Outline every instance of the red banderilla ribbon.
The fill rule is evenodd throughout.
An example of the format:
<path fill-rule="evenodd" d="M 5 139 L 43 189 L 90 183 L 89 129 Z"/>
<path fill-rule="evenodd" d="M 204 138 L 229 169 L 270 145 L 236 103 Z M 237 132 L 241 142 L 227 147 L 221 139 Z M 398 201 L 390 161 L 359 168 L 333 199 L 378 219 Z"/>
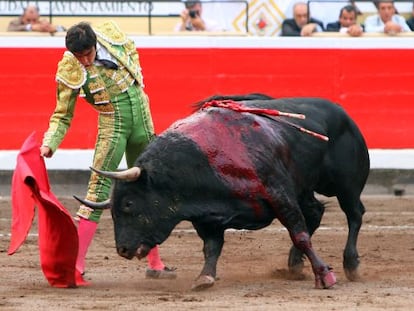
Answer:
<path fill-rule="evenodd" d="M 325 141 L 329 141 L 328 137 L 319 133 L 310 130 L 298 125 L 282 119 L 276 119 L 269 116 L 283 116 L 300 119 L 305 119 L 305 115 L 303 114 L 292 113 L 279 111 L 280 110 L 270 109 L 254 108 L 246 107 L 232 100 L 213 100 L 202 105 L 201 109 L 212 107 L 218 107 L 230 109 L 234 111 L 241 112 L 246 112 L 255 114 L 259 115 L 263 115 L 270 118 L 275 121 L 283 123 L 293 127 L 300 131 L 320 139 Z"/>

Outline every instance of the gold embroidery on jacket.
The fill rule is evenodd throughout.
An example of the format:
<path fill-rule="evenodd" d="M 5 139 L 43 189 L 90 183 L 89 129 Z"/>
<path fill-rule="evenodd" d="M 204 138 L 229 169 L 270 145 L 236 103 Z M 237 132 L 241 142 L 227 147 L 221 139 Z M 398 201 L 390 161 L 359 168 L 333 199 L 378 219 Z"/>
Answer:
<path fill-rule="evenodd" d="M 97 105 L 108 104 L 110 101 L 110 96 L 107 89 L 104 81 L 100 75 L 100 73 L 96 66 L 88 66 L 87 70 L 89 74 L 89 78 L 86 83 L 86 87 L 92 95 L 94 102 L 91 104 Z M 97 110 L 102 111 L 103 107 L 101 107 Z M 113 107 L 112 110 L 113 112 Z"/>
<path fill-rule="evenodd" d="M 141 68 L 139 64 L 139 59 L 134 42 L 123 33 L 122 33 L 114 21 L 110 21 L 98 26 L 94 29 L 97 35 L 97 39 L 99 43 L 109 51 L 119 62 L 122 65 L 126 68 L 141 87 L 144 87 L 142 74 L 141 73 Z"/>
<path fill-rule="evenodd" d="M 58 63 L 58 67 L 56 75 L 56 81 L 63 83 L 72 89 L 79 89 L 86 81 L 86 71 L 85 67 L 81 64 L 71 52 L 65 50 L 62 60 Z"/>
<path fill-rule="evenodd" d="M 124 33 L 119 29 L 116 23 L 112 21 L 108 21 L 99 25 L 95 28 L 94 29 L 97 35 L 104 39 L 106 41 L 112 44 L 118 45 L 122 45 L 126 43 L 128 39 Z"/>

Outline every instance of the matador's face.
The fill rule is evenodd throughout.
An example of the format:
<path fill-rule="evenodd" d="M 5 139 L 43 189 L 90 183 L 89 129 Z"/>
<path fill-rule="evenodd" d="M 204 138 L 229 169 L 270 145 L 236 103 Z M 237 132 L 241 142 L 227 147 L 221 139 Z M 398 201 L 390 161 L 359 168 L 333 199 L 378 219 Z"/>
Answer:
<path fill-rule="evenodd" d="M 74 55 L 77 59 L 83 66 L 88 67 L 92 65 L 96 57 L 96 48 L 93 46 L 92 48 L 79 52 L 73 53 Z"/>

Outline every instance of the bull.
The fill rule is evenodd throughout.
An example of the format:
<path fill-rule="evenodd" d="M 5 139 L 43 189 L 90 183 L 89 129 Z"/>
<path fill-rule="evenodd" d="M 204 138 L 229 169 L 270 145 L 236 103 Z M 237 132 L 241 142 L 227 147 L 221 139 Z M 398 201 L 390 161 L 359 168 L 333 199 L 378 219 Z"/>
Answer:
<path fill-rule="evenodd" d="M 109 172 L 92 169 L 105 176 L 115 180 L 112 196 L 107 202 L 95 203 L 76 198 L 92 208 L 111 208 L 118 254 L 128 259 L 145 257 L 151 248 L 165 241 L 179 222 L 190 221 L 203 242 L 204 266 L 192 286 L 192 290 L 200 290 L 213 286 L 216 276 L 216 267 L 224 242 L 224 233 L 227 228 L 256 230 L 268 226 L 276 218 L 287 228 L 293 244 L 289 254 L 288 264 L 290 271 L 297 273 L 302 270 L 305 257 L 309 259 L 315 278 L 315 288 L 331 288 L 337 281 L 331 268 L 318 256 L 311 243 L 311 236 L 319 226 L 326 206 L 315 197 L 315 192 L 328 197 L 335 196 L 348 221 L 348 238 L 343 253 L 343 267 L 348 280 L 358 279 L 359 256 L 357 249 L 357 240 L 365 209 L 360 197 L 369 173 L 369 155 L 365 141 L 357 126 L 343 108 L 336 104 L 322 98 L 288 98 L 276 99 L 260 94 L 228 96 L 213 96 L 199 103 L 200 108 L 188 117 L 176 122 L 154 140 L 136 160 L 134 167 L 123 171 Z M 305 119 L 289 117 L 304 115 Z M 275 115 L 272 111 L 283 112 Z"/>

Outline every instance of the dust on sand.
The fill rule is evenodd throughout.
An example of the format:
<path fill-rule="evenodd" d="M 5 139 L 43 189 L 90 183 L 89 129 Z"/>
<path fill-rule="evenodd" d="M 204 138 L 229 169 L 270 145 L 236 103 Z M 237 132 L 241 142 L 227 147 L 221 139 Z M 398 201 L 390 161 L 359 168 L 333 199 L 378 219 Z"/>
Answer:
<path fill-rule="evenodd" d="M 5 311 L 14 310 L 219 310 L 399 310 L 414 310 L 414 210 L 412 197 L 374 196 L 364 196 L 363 201 L 367 209 L 358 244 L 361 261 L 360 271 L 361 281 L 349 282 L 342 271 L 342 252 L 346 241 L 347 227 L 345 216 L 334 200 L 323 198 L 329 202 L 321 226 L 312 239 L 313 245 L 321 257 L 334 268 L 338 281 L 332 290 L 314 290 L 314 281 L 308 260 L 305 264 L 305 277 L 299 280 L 292 280 L 286 275 L 287 257 L 291 243 L 286 230 L 275 220 L 270 227 L 257 231 L 226 231 L 224 248 L 218 264 L 219 279 L 213 287 L 203 292 L 194 292 L 190 290 L 192 282 L 198 275 L 203 265 L 202 244 L 189 222 L 181 222 L 160 249 L 163 259 L 167 264 L 178 268 L 178 278 L 174 280 L 149 280 L 144 277 L 146 262 L 135 260 L 129 261 L 117 255 L 115 250 L 112 221 L 109 212 L 105 213 L 87 257 L 87 269 L 86 278 L 92 285 L 86 288 L 66 289 L 51 288 L 45 279 L 40 268 L 35 219 L 30 235 L 17 253 L 12 256 L 7 255 L 9 240 L 11 203 L 8 198 L 0 198 L 0 263 L 1 271 L 0 294 L 0 309 Z M 62 202 L 73 215 L 78 205 L 74 199 L 62 197 Z"/>

